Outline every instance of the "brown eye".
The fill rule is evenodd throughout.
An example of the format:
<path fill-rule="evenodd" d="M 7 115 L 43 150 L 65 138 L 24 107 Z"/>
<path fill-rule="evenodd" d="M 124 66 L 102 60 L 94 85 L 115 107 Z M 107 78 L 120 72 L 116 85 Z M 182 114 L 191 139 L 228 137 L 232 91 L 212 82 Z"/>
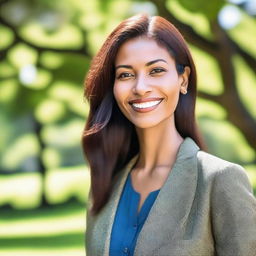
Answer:
<path fill-rule="evenodd" d="M 161 73 L 167 71 L 165 69 L 161 68 L 155 68 L 149 73 L 152 74 Z"/>
<path fill-rule="evenodd" d="M 134 75 L 130 73 L 126 72 L 122 73 L 116 78 L 119 79 L 123 79 L 131 77 L 135 76 Z"/>

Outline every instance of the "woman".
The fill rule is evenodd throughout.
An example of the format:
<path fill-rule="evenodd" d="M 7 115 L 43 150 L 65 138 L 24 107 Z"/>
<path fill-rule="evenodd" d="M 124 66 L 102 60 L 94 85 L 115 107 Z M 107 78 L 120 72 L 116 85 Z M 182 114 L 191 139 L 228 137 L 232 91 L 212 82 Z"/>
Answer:
<path fill-rule="evenodd" d="M 162 17 L 152 17 L 142 14 L 130 18 L 122 22 L 109 36 L 93 60 L 86 80 L 85 95 L 90 105 L 90 111 L 83 137 L 83 149 L 91 170 L 91 184 L 87 214 L 86 247 L 87 256 L 120 255 L 151 256 L 155 255 L 168 256 L 208 256 L 212 255 L 225 256 L 256 256 L 256 201 L 253 196 L 251 187 L 245 172 L 240 166 L 220 159 L 205 152 L 195 123 L 196 72 L 190 52 L 182 36 L 174 26 Z"/>

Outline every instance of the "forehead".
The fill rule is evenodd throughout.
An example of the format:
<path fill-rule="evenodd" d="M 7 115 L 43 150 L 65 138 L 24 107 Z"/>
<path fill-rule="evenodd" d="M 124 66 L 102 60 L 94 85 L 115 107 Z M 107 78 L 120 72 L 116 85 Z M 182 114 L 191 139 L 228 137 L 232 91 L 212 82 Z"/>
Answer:
<path fill-rule="evenodd" d="M 145 37 L 137 37 L 133 39 L 131 39 L 122 44 L 118 51 L 116 56 L 115 63 L 116 65 L 121 64 L 128 64 L 153 61 L 151 60 L 155 59 L 160 59 L 158 58 L 165 59 L 168 63 L 174 61 L 173 57 L 170 54 L 166 48 L 157 43 L 154 39 Z"/>

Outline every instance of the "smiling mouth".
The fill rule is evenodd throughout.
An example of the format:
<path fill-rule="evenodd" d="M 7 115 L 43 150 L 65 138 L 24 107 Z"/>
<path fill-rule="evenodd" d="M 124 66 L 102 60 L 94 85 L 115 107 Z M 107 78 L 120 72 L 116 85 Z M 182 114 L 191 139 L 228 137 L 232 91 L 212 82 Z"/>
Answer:
<path fill-rule="evenodd" d="M 150 111 L 154 109 L 161 103 L 163 99 L 158 99 L 160 100 L 154 100 L 142 102 L 131 102 L 129 103 L 133 109 L 134 110 L 138 112 L 146 112 Z"/>
<path fill-rule="evenodd" d="M 161 104 L 159 103 L 163 100 L 155 100 L 157 101 L 152 101 L 140 103 L 132 103 L 131 105 L 136 108 L 143 109 L 155 106 L 159 104 Z"/>

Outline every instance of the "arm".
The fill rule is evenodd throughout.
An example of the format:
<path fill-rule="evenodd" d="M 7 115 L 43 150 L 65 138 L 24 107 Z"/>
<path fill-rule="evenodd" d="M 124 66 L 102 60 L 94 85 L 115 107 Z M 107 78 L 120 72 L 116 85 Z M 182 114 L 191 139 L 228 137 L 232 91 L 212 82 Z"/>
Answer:
<path fill-rule="evenodd" d="M 215 248 L 218 256 L 256 256 L 256 200 L 252 193 L 252 189 L 247 176 L 244 170 L 241 166 L 235 164 L 231 164 L 223 170 L 217 173 L 213 185 L 211 207 L 213 232 L 215 241 Z"/>

